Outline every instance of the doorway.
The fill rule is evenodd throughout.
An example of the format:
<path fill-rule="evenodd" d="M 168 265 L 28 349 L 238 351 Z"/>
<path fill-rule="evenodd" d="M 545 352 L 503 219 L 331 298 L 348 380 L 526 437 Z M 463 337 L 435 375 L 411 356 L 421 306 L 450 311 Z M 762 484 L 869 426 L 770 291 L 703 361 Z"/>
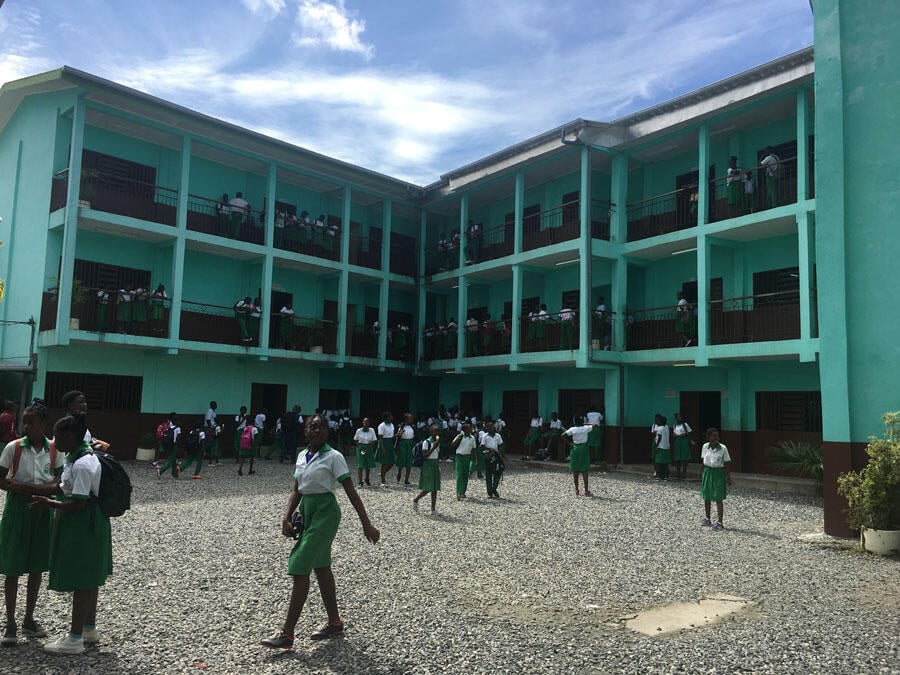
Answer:
<path fill-rule="evenodd" d="M 287 385 L 281 384 L 259 383 L 251 383 L 251 398 L 250 413 L 251 417 L 265 409 L 267 413 L 265 426 L 267 431 L 274 428 L 276 419 L 280 417 L 286 410 L 287 398 Z"/>
<path fill-rule="evenodd" d="M 680 396 L 680 411 L 684 419 L 694 431 L 693 438 L 697 441 L 697 445 L 692 448 L 692 461 L 699 462 L 701 445 L 705 440 L 705 432 L 707 428 L 714 427 L 721 430 L 721 391 L 681 391 Z M 674 414 L 671 422 L 674 423 Z"/>
<path fill-rule="evenodd" d="M 459 406 L 462 413 L 466 415 L 473 414 L 481 420 L 482 415 L 483 395 L 483 391 L 462 391 L 460 394 L 460 401 Z"/>
<path fill-rule="evenodd" d="M 504 421 L 508 424 L 504 436 L 505 453 L 522 453 L 524 439 L 528 431 L 532 414 L 538 410 L 538 390 L 503 391 L 503 407 Z"/>
<path fill-rule="evenodd" d="M 373 425 L 377 426 L 382 420 L 384 411 L 389 411 L 393 414 L 395 424 L 402 422 L 404 413 L 410 411 L 410 392 L 403 392 L 368 390 L 362 389 L 360 393 L 360 404 L 359 417 L 369 417 Z"/>
<path fill-rule="evenodd" d="M 558 404 L 557 411 L 560 419 L 565 426 L 576 426 L 575 415 L 582 416 L 596 406 L 605 416 L 604 405 L 604 389 L 559 389 L 558 394 Z"/>
<path fill-rule="evenodd" d="M 293 329 L 291 335 L 286 344 L 279 344 L 280 330 L 280 323 L 282 319 L 279 313 L 282 307 L 288 307 L 293 308 L 293 294 L 272 290 L 270 298 L 270 306 L 271 310 L 270 314 L 269 347 L 272 348 L 280 347 L 288 349 L 294 348 L 293 341 Z"/>

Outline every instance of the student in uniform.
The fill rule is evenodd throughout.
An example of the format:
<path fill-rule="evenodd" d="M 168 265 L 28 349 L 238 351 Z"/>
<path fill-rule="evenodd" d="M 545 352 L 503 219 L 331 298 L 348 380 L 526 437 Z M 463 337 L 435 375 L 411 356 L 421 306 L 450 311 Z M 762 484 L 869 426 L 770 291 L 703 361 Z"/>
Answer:
<path fill-rule="evenodd" d="M 196 470 L 192 476 L 193 479 L 202 479 L 201 475 L 203 455 L 203 451 L 206 441 L 207 433 L 200 425 L 194 427 L 187 433 L 185 441 L 186 457 L 179 466 L 178 473 L 182 473 L 191 466 L 196 465 Z"/>
<path fill-rule="evenodd" d="M 557 412 L 552 412 L 548 427 L 547 438 L 547 443 L 545 447 L 547 452 L 546 457 L 548 460 L 555 455 L 559 461 L 562 461 L 564 454 L 564 445 L 561 438 L 564 431 L 562 420 L 559 419 Z"/>
<path fill-rule="evenodd" d="M 719 431 L 715 428 L 709 428 L 706 433 L 707 442 L 703 445 L 701 453 L 701 495 L 704 501 L 705 517 L 702 521 L 702 526 L 710 526 L 711 501 L 715 501 L 717 510 L 717 522 L 711 526 L 715 530 L 723 530 L 723 503 L 727 494 L 726 485 L 731 485 L 730 465 L 731 459 L 727 447 L 719 441 Z"/>
<path fill-rule="evenodd" d="M 587 442 L 589 447 L 591 462 L 594 463 L 604 460 L 604 455 L 603 451 L 604 443 L 604 430 L 603 426 L 604 418 L 601 408 L 598 404 L 592 403 L 589 410 L 585 415 L 585 423 L 592 426 Z"/>
<path fill-rule="evenodd" d="M 258 448 L 258 438 L 262 438 L 258 428 L 251 423 L 249 414 L 245 418 L 245 424 L 241 434 L 239 456 L 239 462 L 238 475 L 243 476 L 243 467 L 245 459 L 249 459 L 249 468 L 248 475 L 256 474 L 253 468 L 254 461 Z"/>
<path fill-rule="evenodd" d="M 165 301 L 168 300 L 164 284 L 159 284 L 150 296 L 149 304 L 150 320 L 150 328 L 153 333 L 165 333 Z"/>
<path fill-rule="evenodd" d="M 180 472 L 177 456 L 178 440 L 181 433 L 181 429 L 177 421 L 177 416 L 175 412 L 171 412 L 168 418 L 168 429 L 163 436 L 163 451 L 167 453 L 167 460 L 165 464 L 161 466 L 157 466 L 156 472 L 159 479 L 167 470 L 171 469 L 173 479 L 177 478 Z"/>
<path fill-rule="evenodd" d="M 204 434 L 205 446 L 203 449 L 209 459 L 209 466 L 218 466 L 221 455 L 220 442 L 220 437 L 222 429 L 218 424 L 214 427 L 210 428 L 208 427 L 204 429 Z"/>
<path fill-rule="evenodd" d="M 86 418 L 88 407 L 85 395 L 81 391 L 73 390 L 63 394 L 61 402 L 68 414 L 73 414 L 80 415 Z M 89 429 L 86 428 L 83 440 L 89 444 L 91 449 L 106 452 L 109 447 L 109 443 L 94 437 Z"/>
<path fill-rule="evenodd" d="M 247 406 L 241 406 L 239 414 L 235 415 L 233 421 L 234 425 L 233 440 L 233 448 L 236 464 L 239 460 L 240 450 L 240 441 L 242 433 L 246 425 L 247 411 Z"/>
<path fill-rule="evenodd" d="M 110 297 L 109 293 L 102 289 L 99 289 L 96 294 L 97 306 L 97 312 L 98 316 L 97 321 L 97 331 L 103 334 L 106 330 L 108 308 Z"/>
<path fill-rule="evenodd" d="M 386 473 L 393 467 L 395 459 L 394 437 L 395 433 L 395 428 L 392 420 L 393 418 L 391 412 L 385 412 L 383 416 L 383 422 L 379 424 L 377 429 L 378 441 L 378 449 L 381 467 L 381 485 L 386 487 Z"/>
<path fill-rule="evenodd" d="M 58 654 L 78 654 L 84 651 L 85 645 L 98 642 L 100 637 L 96 628 L 98 591 L 112 572 L 112 546 L 110 520 L 100 509 L 95 497 L 99 496 L 101 473 L 100 460 L 90 451 L 90 447 L 84 440 L 86 421 L 83 416 L 69 415 L 57 421 L 55 428 L 55 442 L 58 450 L 67 454 L 60 482 L 56 487 L 56 494 L 62 496 L 61 501 L 42 494 L 34 494 L 30 507 L 38 509 L 54 508 L 59 514 L 51 544 L 48 588 L 54 591 L 74 594 L 70 630 L 65 636 L 44 645 L 45 651 Z"/>
<path fill-rule="evenodd" d="M 427 494 L 431 493 L 431 515 L 437 515 L 436 506 L 437 494 L 440 490 L 440 462 L 439 458 L 440 448 L 440 429 L 436 424 L 431 427 L 429 440 L 423 441 L 423 461 L 419 481 L 419 494 L 412 501 L 413 508 L 418 511 L 419 500 Z"/>
<path fill-rule="evenodd" d="M 274 649 L 290 649 L 293 645 L 296 625 L 308 595 L 311 571 L 315 571 L 320 591 L 328 616 L 328 623 L 310 636 L 314 641 L 343 636 L 344 628 L 338 609 L 334 576 L 331 567 L 331 548 L 339 526 L 341 511 L 334 493 L 339 482 L 359 516 L 365 538 L 374 544 L 380 539 L 380 532 L 370 521 L 359 495 L 355 490 L 344 456 L 326 444 L 328 430 L 327 421 L 322 415 L 315 415 L 307 421 L 305 434 L 310 447 L 298 456 L 292 487 L 282 519 L 282 531 L 285 536 L 293 536 L 292 514 L 299 506 L 303 514 L 305 526 L 301 537 L 291 552 L 288 564 L 288 574 L 294 577 L 290 603 L 284 623 L 278 634 L 261 642 L 262 646 Z"/>
<path fill-rule="evenodd" d="M 117 328 L 119 333 L 129 333 L 132 319 L 132 290 L 125 288 L 121 288 L 118 292 L 117 297 L 116 314 Z"/>
<path fill-rule="evenodd" d="M 531 456 L 534 454 L 534 448 L 539 441 L 544 422 L 536 410 L 532 414 L 528 433 L 523 442 L 526 455 Z"/>
<path fill-rule="evenodd" d="M 248 324 L 248 316 L 252 309 L 253 305 L 251 297 L 248 296 L 236 302 L 233 308 L 240 333 L 240 338 L 241 342 L 246 343 L 252 342 L 250 335 Z"/>
<path fill-rule="evenodd" d="M 590 453 L 588 442 L 590 432 L 594 426 L 590 424 L 583 424 L 570 427 L 563 434 L 566 441 L 571 443 L 569 450 L 569 468 L 573 475 L 576 496 L 580 495 L 578 480 L 579 474 L 583 476 L 584 496 L 589 497 L 593 496 L 589 489 Z"/>
<path fill-rule="evenodd" d="M 674 460 L 676 471 L 676 478 L 682 480 L 686 478 L 687 465 L 691 458 L 691 446 L 696 444 L 688 437 L 693 430 L 688 423 L 683 420 L 681 413 L 675 413 L 675 425 L 673 429 L 674 439 Z"/>
<path fill-rule="evenodd" d="M 452 441 L 452 447 L 456 450 L 455 461 L 456 485 L 456 494 L 457 500 L 465 499 L 473 455 L 478 442 L 472 432 L 472 427 L 470 423 L 464 423 L 462 426 L 462 433 L 458 434 Z"/>
<path fill-rule="evenodd" d="M 651 430 L 651 434 L 654 440 L 655 449 L 654 454 L 654 460 L 656 471 L 656 479 L 662 481 L 668 481 L 669 477 L 669 465 L 671 461 L 670 439 L 669 428 L 665 416 L 658 414 L 655 417 L 655 422 Z"/>
<path fill-rule="evenodd" d="M 503 450 L 503 439 L 496 430 L 495 423 L 487 423 L 485 436 L 481 439 L 481 446 L 483 450 L 483 463 L 485 471 L 485 476 L 488 498 L 500 498 L 497 490 L 502 473 L 496 471 L 497 463 L 497 458 L 502 464 Z"/>
<path fill-rule="evenodd" d="M 401 426 L 397 443 L 396 464 L 398 468 L 397 481 L 399 484 L 401 476 L 402 470 L 405 467 L 405 485 L 410 485 L 409 477 L 413 461 L 413 449 L 415 445 L 415 428 L 413 424 L 413 416 L 409 413 L 404 414 L 404 420 Z"/>
<path fill-rule="evenodd" d="M 0 644 L 9 647 L 17 645 L 17 625 L 15 619 L 19 577 L 27 574 L 26 603 L 22 628 L 26 637 L 46 637 L 46 631 L 33 617 L 42 580 L 42 574 L 49 569 L 50 543 L 52 521 L 48 511 L 28 509 L 32 494 L 55 494 L 58 480 L 65 459 L 44 435 L 48 425 L 48 410 L 42 401 L 36 399 L 23 412 L 24 437 L 9 442 L 0 454 L 0 488 L 7 492 L 0 528 L 0 574 L 5 575 L 6 628 Z"/>
<path fill-rule="evenodd" d="M 375 430 L 370 427 L 370 419 L 367 417 L 362 419 L 362 426 L 356 430 L 353 440 L 356 444 L 356 454 L 359 483 L 359 487 L 363 486 L 363 475 L 365 471 L 365 485 L 370 486 L 370 470 L 375 467 L 375 455 L 377 443 L 377 434 Z"/>

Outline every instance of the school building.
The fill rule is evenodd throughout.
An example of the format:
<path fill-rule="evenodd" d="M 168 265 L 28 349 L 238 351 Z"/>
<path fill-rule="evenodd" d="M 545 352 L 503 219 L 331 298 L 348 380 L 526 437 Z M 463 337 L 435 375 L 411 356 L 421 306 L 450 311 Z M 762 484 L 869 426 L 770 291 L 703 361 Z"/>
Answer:
<path fill-rule="evenodd" d="M 228 417 L 239 408 L 350 407 L 354 414 L 435 410 L 440 403 L 491 416 L 504 411 L 514 452 L 533 411 L 567 418 L 595 403 L 605 406 L 607 461 L 648 462 L 652 414 L 681 412 L 696 430 L 719 426 L 739 472 L 772 472 L 767 447 L 783 438 L 824 441 L 826 530 L 846 533 L 835 475 L 864 461 L 864 441 L 881 430 L 881 413 L 898 408 L 898 378 L 888 373 L 900 350 L 900 324 L 890 298 L 896 297 L 898 134 L 900 13 L 888 3 L 815 1 L 815 46 L 609 123 L 578 119 L 446 174 L 429 186 L 414 185 L 272 139 L 68 67 L 5 84 L 0 91 L 0 274 L 7 286 L 0 308 L 0 381 L 6 398 L 30 389 L 53 404 L 72 387 L 88 392 L 94 425 L 125 454 L 170 410 L 200 416 L 213 398 Z M 261 299 L 261 316 L 236 315 L 232 306 L 245 297 Z M 166 296 L 147 297 L 163 283 Z"/>

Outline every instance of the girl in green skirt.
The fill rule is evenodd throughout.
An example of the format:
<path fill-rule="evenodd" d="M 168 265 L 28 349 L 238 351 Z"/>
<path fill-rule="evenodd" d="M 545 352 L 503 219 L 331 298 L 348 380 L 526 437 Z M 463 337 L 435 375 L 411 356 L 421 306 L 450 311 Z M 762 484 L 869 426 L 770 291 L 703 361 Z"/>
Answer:
<path fill-rule="evenodd" d="M 370 419 L 367 417 L 362 419 L 362 427 L 356 430 L 353 441 L 356 443 L 356 454 L 359 483 L 359 487 L 363 487 L 363 474 L 365 471 L 365 484 L 370 486 L 370 470 L 375 467 L 375 454 L 377 439 L 377 435 L 374 429 L 370 428 Z"/>
<path fill-rule="evenodd" d="M 691 447 L 696 444 L 690 439 L 689 435 L 693 430 L 683 419 L 681 413 L 675 413 L 675 424 L 673 428 L 674 442 L 673 453 L 677 479 L 682 480 L 686 478 L 687 465 L 691 458 Z"/>
<path fill-rule="evenodd" d="M 326 443 L 328 432 L 328 421 L 318 413 L 308 420 L 305 429 L 309 447 L 298 456 L 292 487 L 282 521 L 282 533 L 291 538 L 294 534 L 292 515 L 299 505 L 303 515 L 305 526 L 299 540 L 291 552 L 288 563 L 288 574 L 294 577 L 289 607 L 282 629 L 273 637 L 261 641 L 261 645 L 273 649 L 290 649 L 293 645 L 295 628 L 309 592 L 311 571 L 315 571 L 320 591 L 328 616 L 328 623 L 310 636 L 314 641 L 343 635 L 344 629 L 337 607 L 335 580 L 331 568 L 331 549 L 340 521 L 340 509 L 334 493 L 339 482 L 360 518 L 365 538 L 374 544 L 380 539 L 379 530 L 371 523 L 361 500 L 354 487 L 344 456 Z"/>
<path fill-rule="evenodd" d="M 413 418 L 410 413 L 406 413 L 398 435 L 396 459 L 396 464 L 398 468 L 397 481 L 399 484 L 402 471 L 405 467 L 405 485 L 410 485 L 409 479 L 411 468 L 413 464 L 413 449 L 415 445 L 415 428 L 413 422 Z"/>
<path fill-rule="evenodd" d="M 59 420 L 55 427 L 55 442 L 59 450 L 67 454 L 60 482 L 56 487 L 57 494 L 62 495 L 61 501 L 36 493 L 30 506 L 37 509 L 54 508 L 58 514 L 54 535 L 51 541 L 49 579 L 49 590 L 74 593 L 70 632 L 56 641 L 43 645 L 47 652 L 63 654 L 76 654 L 84 652 L 85 644 L 100 641 L 96 626 L 98 591 L 112 572 L 112 550 L 110 520 L 100 509 L 95 498 L 100 495 L 101 463 L 83 440 L 87 426 L 84 416 L 70 415 Z"/>
<path fill-rule="evenodd" d="M 49 569 L 51 523 L 50 511 L 38 511 L 27 508 L 33 494 L 54 494 L 64 458 L 44 436 L 48 418 L 48 408 L 36 400 L 23 412 L 24 437 L 10 442 L 0 454 L 0 487 L 7 492 L 0 528 L 0 573 L 5 575 L 6 630 L 0 644 L 13 647 L 17 642 L 17 628 L 15 617 L 19 576 L 28 574 L 23 633 L 30 637 L 46 637 L 46 632 L 33 617 L 43 573 Z"/>
<path fill-rule="evenodd" d="M 393 467 L 395 459 L 395 429 L 392 419 L 392 413 L 384 412 L 383 421 L 377 428 L 378 442 L 378 450 L 381 466 L 381 485 L 386 486 L 386 473 Z"/>
<path fill-rule="evenodd" d="M 704 501 L 705 517 L 702 521 L 703 526 L 711 526 L 710 515 L 711 502 L 715 501 L 717 508 L 717 522 L 711 525 L 713 530 L 723 530 L 723 505 L 727 492 L 726 485 L 731 485 L 731 480 L 729 464 L 731 460 L 727 447 L 719 442 L 719 431 L 715 428 L 709 428 L 706 433 L 707 441 L 702 447 L 701 456 L 701 495 Z"/>
<path fill-rule="evenodd" d="M 439 458 L 440 448 L 440 428 L 436 424 L 431 427 L 429 440 L 423 441 L 423 463 L 420 474 L 419 483 L 420 492 L 413 500 L 413 508 L 417 510 L 419 500 L 427 494 L 431 493 L 431 514 L 436 515 L 436 506 L 437 494 L 440 489 L 440 462 Z"/>
<path fill-rule="evenodd" d="M 467 422 L 462 425 L 462 433 L 458 435 L 452 442 L 452 447 L 456 450 L 455 461 L 456 483 L 456 492 L 457 500 L 465 499 L 474 451 L 476 446 L 476 439 L 472 433 L 472 428 L 471 424 Z"/>
<path fill-rule="evenodd" d="M 525 453 L 529 457 L 534 455 L 534 449 L 540 439 L 543 427 L 543 421 L 537 411 L 533 411 L 531 418 L 529 430 L 523 442 Z"/>
<path fill-rule="evenodd" d="M 588 443 L 588 438 L 593 425 L 580 425 L 571 427 L 563 433 L 564 438 L 572 444 L 569 450 L 569 468 L 573 475 L 576 496 L 580 495 L 578 480 L 579 474 L 583 476 L 584 490 L 584 495 L 588 497 L 593 496 L 589 489 L 590 453 Z"/>

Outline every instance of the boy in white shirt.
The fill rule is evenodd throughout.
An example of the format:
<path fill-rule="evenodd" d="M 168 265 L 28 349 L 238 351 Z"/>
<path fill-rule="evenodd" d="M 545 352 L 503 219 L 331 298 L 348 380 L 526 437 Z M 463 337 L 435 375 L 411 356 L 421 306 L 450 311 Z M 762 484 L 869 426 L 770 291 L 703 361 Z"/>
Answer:
<path fill-rule="evenodd" d="M 494 423 L 487 423 L 486 428 L 486 433 L 482 441 L 482 446 L 484 450 L 484 464 L 486 485 L 489 498 L 500 498 L 497 491 L 505 466 L 503 460 L 503 439 L 496 431 Z"/>
<path fill-rule="evenodd" d="M 452 442 L 452 447 L 456 450 L 455 461 L 456 485 L 456 492 L 457 500 L 465 499 L 469 477 L 471 460 L 477 444 L 476 438 L 472 433 L 472 427 L 470 423 L 464 423 L 462 426 L 462 432 L 455 437 Z"/>
<path fill-rule="evenodd" d="M 655 449 L 653 458 L 656 470 L 656 479 L 662 481 L 668 481 L 669 477 L 669 464 L 671 463 L 670 434 L 666 419 L 663 415 L 657 414 L 655 417 L 655 422 L 651 429 L 651 434 L 654 440 Z"/>

